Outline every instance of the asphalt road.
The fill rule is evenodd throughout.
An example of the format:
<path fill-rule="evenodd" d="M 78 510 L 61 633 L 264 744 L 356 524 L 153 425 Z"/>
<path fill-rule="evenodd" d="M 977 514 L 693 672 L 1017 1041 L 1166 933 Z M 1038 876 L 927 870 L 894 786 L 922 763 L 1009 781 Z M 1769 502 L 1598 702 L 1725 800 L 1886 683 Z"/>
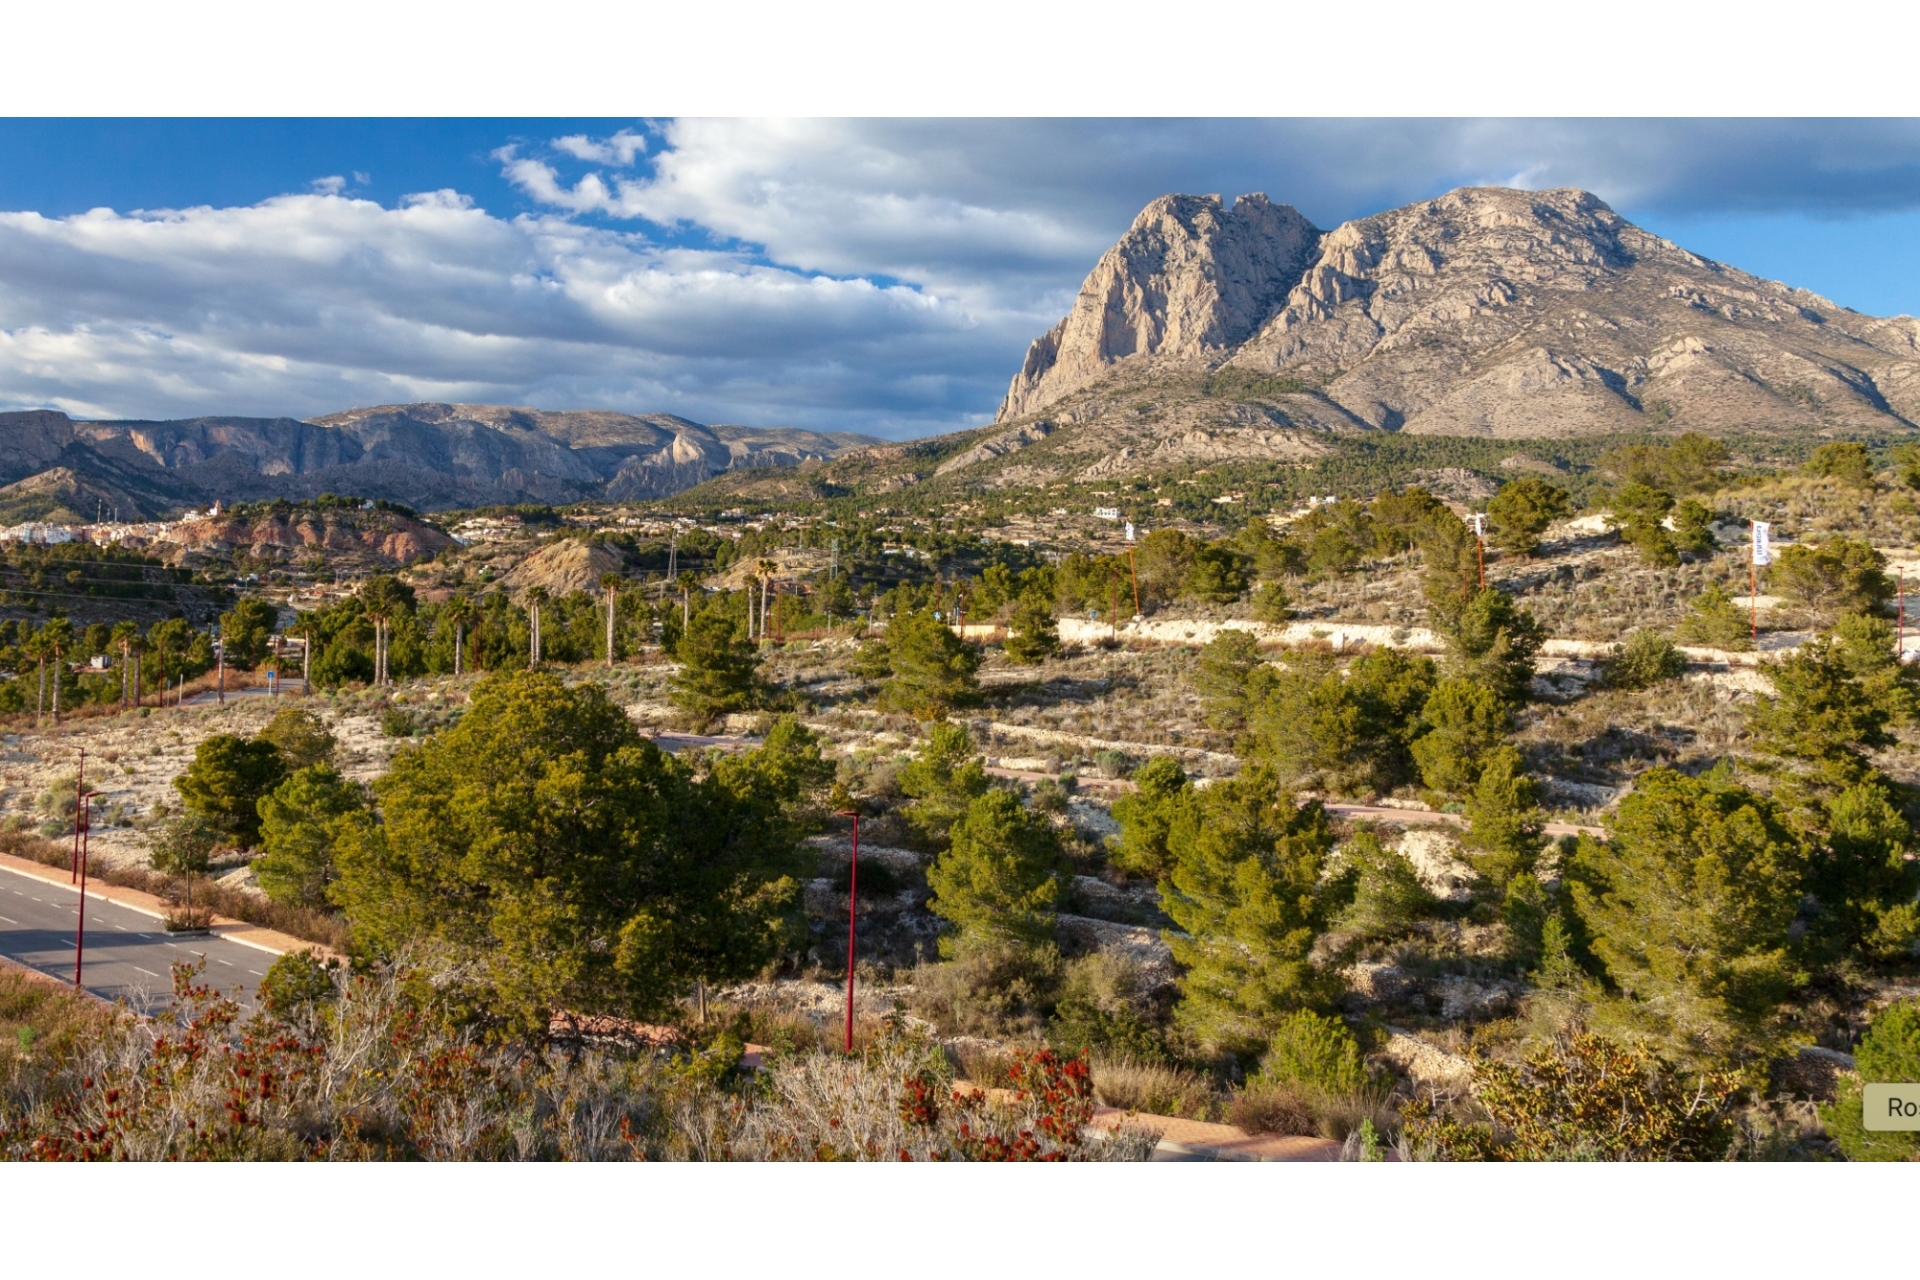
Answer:
<path fill-rule="evenodd" d="M 109 1000 L 123 1000 L 136 1011 L 149 1012 L 171 1001 L 171 965 L 204 956 L 208 962 L 202 978 L 250 1009 L 257 984 L 275 955 L 220 937 L 175 938 L 165 933 L 156 918 L 88 895 L 83 980 L 88 990 Z M 77 890 L 0 868 L 0 955 L 69 983 L 74 975 Z"/>

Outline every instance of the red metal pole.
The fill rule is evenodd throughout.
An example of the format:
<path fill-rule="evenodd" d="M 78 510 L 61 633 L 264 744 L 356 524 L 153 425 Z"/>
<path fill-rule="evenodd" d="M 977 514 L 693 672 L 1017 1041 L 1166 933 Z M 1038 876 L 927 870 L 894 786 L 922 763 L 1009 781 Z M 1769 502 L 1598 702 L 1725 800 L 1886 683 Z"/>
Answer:
<path fill-rule="evenodd" d="M 77 883 L 80 875 L 81 823 L 80 815 L 84 790 L 84 762 L 85 752 L 83 747 L 79 753 L 79 761 L 76 778 L 76 812 L 73 832 L 70 862 L 70 883 Z"/>
<path fill-rule="evenodd" d="M 1134 556 L 1134 545 L 1129 541 L 1128 548 L 1130 576 L 1132 583 L 1133 592 L 1136 609 L 1135 616 L 1140 616 L 1141 611 L 1139 591 Z"/>
<path fill-rule="evenodd" d="M 1485 591 L 1486 585 L 1484 563 L 1484 536 L 1476 532 L 1476 539 L 1479 585 L 1480 590 Z"/>
<path fill-rule="evenodd" d="M 83 795 L 80 800 L 78 825 L 81 834 L 78 921 L 76 937 L 76 964 L 74 984 L 78 990 L 82 985 L 82 971 L 84 952 L 84 923 L 87 877 L 87 848 L 86 837 L 91 824 L 86 819 L 90 797 Z"/>
<path fill-rule="evenodd" d="M 855 811 L 852 816 L 851 856 L 849 882 L 849 938 L 847 968 L 847 991 L 845 1045 L 846 1053 L 851 1054 L 853 1050 L 855 977 L 855 943 L 857 895 L 858 815 Z"/>

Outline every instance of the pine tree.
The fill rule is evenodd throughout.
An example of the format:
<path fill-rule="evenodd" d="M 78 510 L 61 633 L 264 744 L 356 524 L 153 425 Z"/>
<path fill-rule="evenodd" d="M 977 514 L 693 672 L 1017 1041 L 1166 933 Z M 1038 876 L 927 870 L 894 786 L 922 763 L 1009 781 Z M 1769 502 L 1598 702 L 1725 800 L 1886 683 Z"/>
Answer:
<path fill-rule="evenodd" d="M 1821 908 L 1811 930 L 1831 956 L 1853 952 L 1872 962 L 1891 962 L 1912 957 L 1920 929 L 1920 861 L 1914 860 L 1914 832 L 1885 787 L 1875 780 L 1840 791 L 1825 807 L 1824 837 L 1812 854 L 1808 886 Z"/>
<path fill-rule="evenodd" d="M 1362 832 L 1351 838 L 1343 848 L 1344 863 L 1354 871 L 1354 899 L 1338 919 L 1338 928 L 1358 942 L 1392 939 L 1405 935 L 1420 921 L 1432 916 L 1439 901 L 1426 887 L 1406 857 L 1397 851 L 1385 848 L 1372 832 Z"/>
<path fill-rule="evenodd" d="M 1514 877 L 1531 873 L 1543 847 L 1544 816 L 1537 807 L 1535 782 L 1524 772 L 1524 763 L 1518 750 L 1504 744 L 1486 753 L 1473 793 L 1464 805 L 1469 824 L 1461 842 L 1473 867 L 1496 893 L 1503 894 Z"/>
<path fill-rule="evenodd" d="M 341 823 L 365 812 L 367 802 L 360 786 L 341 777 L 331 764 L 321 762 L 302 767 L 259 803 L 264 855 L 252 864 L 261 887 L 275 901 L 319 909 L 328 905 L 328 888 L 335 879 L 334 850 Z"/>
<path fill-rule="evenodd" d="M 1181 932 L 1166 935 L 1176 961 L 1185 968 L 1175 1020 L 1203 1046 L 1252 1053 L 1266 1042 L 1283 1016 L 1298 1009 L 1326 1007 L 1339 991 L 1339 978 L 1318 968 L 1310 958 L 1315 941 L 1343 906 L 1344 882 L 1323 876 L 1334 844 L 1326 814 L 1318 801 L 1297 807 L 1269 771 L 1257 768 L 1200 792 L 1174 824 L 1167 840 L 1173 864 L 1161 894 L 1163 908 Z"/>
<path fill-rule="evenodd" d="M 568 685 L 552 674 L 515 670 L 481 680 L 458 724 L 398 753 L 390 770 L 374 784 L 375 819 L 345 823 L 334 848 L 339 878 L 330 893 L 352 922 L 354 947 L 364 959 L 389 958 L 408 946 L 441 946 L 460 960 L 484 1012 L 510 1031 L 542 1038 L 555 1008 L 647 1018 L 671 1017 L 693 984 L 732 981 L 758 971 L 799 937 L 800 882 L 811 863 L 802 837 L 813 828 L 832 769 L 810 734 L 788 718 L 777 723 L 760 749 L 712 761 L 702 773 L 653 746 L 596 683 Z"/>
<path fill-rule="evenodd" d="M 930 609 L 897 614 L 888 624 L 887 661 L 890 673 L 878 702 L 883 709 L 906 712 L 922 718 L 941 719 L 953 710 L 978 700 L 977 672 L 981 659 L 979 647 L 962 640 Z"/>
<path fill-rule="evenodd" d="M 1149 761 L 1131 775 L 1136 789 L 1113 802 L 1111 815 L 1121 828 L 1119 836 L 1110 840 L 1112 862 L 1127 873 L 1157 881 L 1166 876 L 1172 866 L 1167 841 L 1173 825 L 1195 794 L 1189 779 L 1175 759 L 1162 756 Z"/>
<path fill-rule="evenodd" d="M 748 710 L 760 702 L 759 658 L 754 646 L 740 635 L 738 624 L 718 608 L 707 608 L 697 614 L 678 645 L 678 656 L 682 665 L 671 681 L 670 701 L 703 725 L 724 714 Z"/>
<path fill-rule="evenodd" d="M 1515 554 L 1531 556 L 1538 547 L 1540 535 L 1552 521 L 1564 517 L 1569 510 L 1570 494 L 1538 477 L 1525 476 L 1504 484 L 1488 503 L 1487 512 L 1491 522 L 1495 544 Z"/>
<path fill-rule="evenodd" d="M 1021 593 L 1009 623 L 1009 635 L 1003 648 L 1009 660 L 1022 665 L 1036 665 L 1059 651 L 1059 643 L 1052 603 L 1046 593 L 1035 589 Z"/>
<path fill-rule="evenodd" d="M 1478 782 L 1484 757 L 1502 744 L 1513 723 L 1509 707 L 1492 687 L 1467 679 L 1451 678 L 1440 681 L 1424 704 L 1421 715 L 1422 732 L 1410 748 L 1426 786 L 1437 792 L 1463 796 L 1471 793 Z"/>
<path fill-rule="evenodd" d="M 1909 1000 L 1887 1006 L 1878 1012 L 1854 1052 L 1856 1071 L 1843 1078 L 1834 1102 L 1820 1108 L 1821 1121 L 1849 1161 L 1912 1161 L 1920 1158 L 1920 1132 L 1868 1131 L 1863 1118 L 1864 1085 L 1870 1083 L 1911 1083 L 1920 1080 L 1920 1001 Z"/>
<path fill-rule="evenodd" d="M 1205 705 L 1208 722 L 1214 728 L 1233 731 L 1246 724 L 1248 678 L 1261 661 L 1257 638 L 1250 632 L 1236 628 L 1222 630 L 1201 650 L 1194 685 Z"/>
<path fill-rule="evenodd" d="M 1576 911 L 1592 939 L 1591 949 L 1624 999 L 1610 1010 L 1633 1026 L 1656 1034 L 1692 1059 L 1727 1061 L 1769 1051 L 1780 1003 L 1805 982 L 1789 933 L 1801 903 L 1805 865 L 1803 848 L 1772 801 L 1716 777 L 1692 778 L 1663 767 L 1643 774 L 1620 808 L 1606 843 L 1582 840 L 1570 881 Z"/>
<path fill-rule="evenodd" d="M 216 733 L 198 744 L 191 765 L 173 784 L 188 812 L 208 824 L 235 848 L 257 847 L 261 834 L 257 802 L 272 791 L 287 777 L 287 765 L 273 742 Z"/>
<path fill-rule="evenodd" d="M 1035 946 L 1044 944 L 1051 934 L 1063 878 L 1059 837 L 1050 820 L 1024 807 L 1012 792 L 998 787 L 972 799 L 963 817 L 952 826 L 950 847 L 928 868 L 927 881 L 934 894 L 927 908 L 959 928 L 958 944 L 943 938 L 942 954 L 1001 943 Z"/>
<path fill-rule="evenodd" d="M 1775 693 L 1757 697 L 1746 719 L 1757 752 L 1804 765 L 1816 786 L 1847 786 L 1865 779 L 1873 773 L 1867 752 L 1894 742 L 1887 730 L 1891 715 L 1851 672 L 1844 649 L 1824 635 L 1764 667 Z"/>
<path fill-rule="evenodd" d="M 936 845 L 944 844 L 954 823 L 964 816 L 972 801 L 987 791 L 989 784 L 976 745 L 964 726 L 948 723 L 933 724 L 917 758 L 900 771 L 898 780 L 901 790 L 915 801 L 904 810 L 908 821 L 924 839 Z"/>
<path fill-rule="evenodd" d="M 1518 608 L 1507 594 L 1491 588 L 1477 593 L 1442 631 L 1449 650 L 1449 675 L 1478 681 L 1494 690 L 1505 702 L 1516 705 L 1527 700 L 1531 691 L 1534 657 L 1544 642 L 1545 633 L 1529 611 Z"/>

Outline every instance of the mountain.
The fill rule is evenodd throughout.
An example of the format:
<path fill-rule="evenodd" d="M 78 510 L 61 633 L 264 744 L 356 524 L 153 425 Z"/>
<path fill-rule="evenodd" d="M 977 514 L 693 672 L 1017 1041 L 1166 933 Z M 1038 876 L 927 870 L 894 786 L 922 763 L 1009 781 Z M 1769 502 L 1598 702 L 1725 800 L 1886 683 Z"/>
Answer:
<path fill-rule="evenodd" d="M 1110 477 L 1204 459 L 1313 457 L 1331 433 L 1383 432 L 1501 438 L 1553 438 L 1652 429 L 1771 434 L 1907 434 L 1920 422 L 1920 321 L 1873 318 L 1691 253 L 1626 221 L 1587 191 L 1467 188 L 1320 232 L 1292 209 L 1252 194 L 1227 205 L 1215 196 L 1168 195 L 1151 202 L 1087 278 L 1070 313 L 1033 343 L 997 415 L 998 428 L 940 467 L 994 485 Z"/>
<path fill-rule="evenodd" d="M 314 419 L 209 417 L 170 421 L 74 421 L 54 411 L 0 415 L 0 518 L 92 517 L 100 509 L 130 519 L 215 500 L 312 497 L 327 492 L 382 498 L 429 510 L 499 503 L 639 500 L 666 496 L 731 470 L 796 466 L 881 442 L 853 434 L 701 424 L 667 414 L 631 415 L 599 411 L 559 412 L 479 405 L 411 404 L 355 409 Z"/>

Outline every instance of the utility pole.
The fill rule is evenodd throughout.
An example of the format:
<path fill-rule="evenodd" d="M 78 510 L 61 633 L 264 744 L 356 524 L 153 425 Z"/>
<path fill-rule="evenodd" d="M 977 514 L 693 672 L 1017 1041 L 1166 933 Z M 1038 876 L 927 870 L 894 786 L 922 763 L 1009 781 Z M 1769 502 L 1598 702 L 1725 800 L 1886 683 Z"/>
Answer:
<path fill-rule="evenodd" d="M 1898 600 L 1896 650 L 1896 660 L 1904 663 L 1904 573 L 1902 570 L 1897 576 Z"/>
<path fill-rule="evenodd" d="M 615 665 L 615 628 L 617 601 L 617 592 L 614 584 L 609 584 L 606 588 L 607 620 L 606 635 L 606 662 L 609 669 Z"/>
<path fill-rule="evenodd" d="M 1135 527 L 1132 521 L 1127 521 L 1125 528 L 1125 535 L 1127 546 L 1130 576 L 1132 584 L 1135 607 L 1135 619 L 1140 618 L 1142 613 L 1141 608 L 1137 574 L 1135 566 Z"/>
<path fill-rule="evenodd" d="M 1476 541 L 1479 587 L 1483 592 L 1486 588 L 1486 583 L 1484 559 L 1484 538 L 1486 515 L 1476 512 L 1473 516 L 1473 525 Z"/>

